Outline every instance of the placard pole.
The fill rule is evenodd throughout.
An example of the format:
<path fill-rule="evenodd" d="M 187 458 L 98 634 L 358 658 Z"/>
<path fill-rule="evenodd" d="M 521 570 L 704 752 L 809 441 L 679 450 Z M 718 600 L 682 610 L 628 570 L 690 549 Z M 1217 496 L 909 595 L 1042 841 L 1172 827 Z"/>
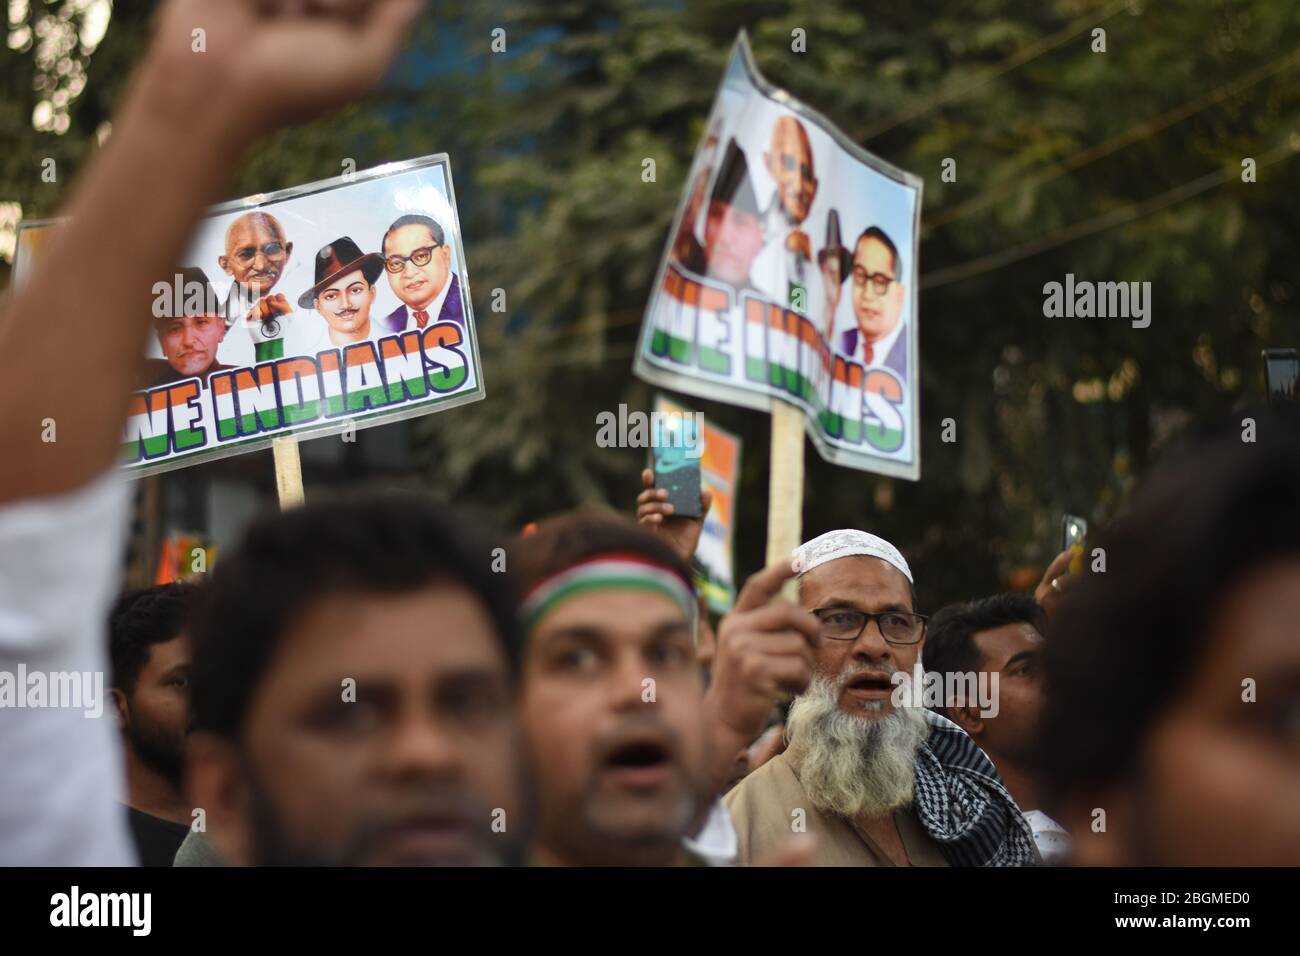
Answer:
<path fill-rule="evenodd" d="M 275 438 L 272 443 L 277 489 L 281 511 L 302 505 L 304 501 L 304 495 L 300 457 L 296 435 L 290 434 Z"/>
<path fill-rule="evenodd" d="M 767 525 L 767 565 L 791 558 L 792 551 L 801 543 L 804 472 L 804 415 L 797 406 L 779 399 L 773 399 L 771 423 L 768 520 Z M 794 600 L 796 592 L 795 580 L 791 578 L 781 590 L 784 597 Z"/>

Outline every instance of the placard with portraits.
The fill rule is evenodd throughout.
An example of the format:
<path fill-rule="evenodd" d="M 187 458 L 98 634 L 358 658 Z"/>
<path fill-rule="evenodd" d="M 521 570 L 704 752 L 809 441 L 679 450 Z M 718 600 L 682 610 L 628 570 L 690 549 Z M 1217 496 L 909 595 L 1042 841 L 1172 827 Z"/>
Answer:
<path fill-rule="evenodd" d="M 152 321 L 146 361 L 122 440 L 121 463 L 130 474 L 144 475 L 256 449 L 289 432 L 302 439 L 349 431 L 441 411 L 485 396 L 449 162 L 444 154 L 392 164 L 214 207 L 202 220 L 175 273 L 161 277 L 151 290 Z M 57 223 L 31 223 L 19 228 L 16 282 L 29 272 Z"/>
<path fill-rule="evenodd" d="M 757 71 L 744 33 L 735 45 L 695 157 L 643 321 L 636 362 L 637 375 L 655 384 L 697 396 L 767 410 L 775 397 L 796 404 L 804 413 L 807 432 L 827 461 L 915 481 L 920 474 L 917 290 L 921 180 L 864 151 L 823 117 L 767 82 Z"/>

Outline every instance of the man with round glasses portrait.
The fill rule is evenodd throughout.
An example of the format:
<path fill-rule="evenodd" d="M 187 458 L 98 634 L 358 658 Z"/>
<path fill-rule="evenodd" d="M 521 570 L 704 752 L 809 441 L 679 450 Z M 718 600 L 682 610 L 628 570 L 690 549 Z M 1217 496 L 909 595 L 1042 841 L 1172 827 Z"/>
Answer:
<path fill-rule="evenodd" d="M 395 220 L 384 235 L 381 245 L 385 271 L 390 287 L 402 304 L 380 322 L 382 334 L 400 333 L 409 330 L 423 330 L 429 323 L 449 321 L 464 326 L 464 319 L 458 279 L 451 269 L 450 250 L 442 227 L 432 217 L 409 213 Z"/>
<path fill-rule="evenodd" d="M 902 270 L 903 264 L 897 247 L 887 234 L 877 226 L 871 226 L 862 232 L 855 244 L 850 271 L 850 296 L 856 326 L 843 334 L 841 348 L 843 354 L 869 368 L 884 368 L 894 373 L 902 383 L 907 381 L 908 349 L 906 323 L 901 319 L 905 292 Z"/>
<path fill-rule="evenodd" d="M 223 345 L 223 359 L 235 366 L 245 366 L 282 357 L 285 353 L 284 338 L 289 329 L 293 308 L 285 294 L 272 292 L 288 267 L 294 244 L 287 240 L 283 226 L 275 216 L 263 211 L 254 211 L 241 215 L 232 221 L 226 232 L 224 254 L 217 257 L 220 268 L 233 279 L 225 303 L 227 329 L 239 325 L 243 334 L 228 335 Z"/>

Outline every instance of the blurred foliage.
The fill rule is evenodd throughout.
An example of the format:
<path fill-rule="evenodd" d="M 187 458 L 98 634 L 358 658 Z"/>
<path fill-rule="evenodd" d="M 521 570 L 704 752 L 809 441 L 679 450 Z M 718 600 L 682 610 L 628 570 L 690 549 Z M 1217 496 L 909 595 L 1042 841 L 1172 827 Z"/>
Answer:
<path fill-rule="evenodd" d="M 1055 553 L 1063 510 L 1106 519 L 1162 440 L 1188 420 L 1263 394 L 1260 348 L 1296 344 L 1300 203 L 1291 187 L 1300 140 L 1300 10 L 1293 1 L 917 0 L 900 5 L 846 0 L 511 0 L 443 3 L 427 15 L 382 93 L 326 121 L 280 133 L 258 146 L 234 181 L 231 196 L 337 175 L 348 156 L 360 167 L 440 151 L 452 158 L 488 391 L 487 401 L 419 421 L 414 430 L 426 479 L 446 497 L 485 505 L 513 524 L 588 501 L 631 508 L 644 453 L 597 449 L 594 416 L 621 403 L 648 409 L 653 392 L 629 372 L 639 319 L 702 126 L 736 32 L 747 28 L 761 71 L 883 158 L 924 177 L 921 316 L 923 480 L 912 484 L 827 465 L 808 446 L 805 536 L 843 525 L 868 528 L 894 540 L 914 563 L 924 607 L 1021 583 Z M 144 41 L 147 5 L 119 2 L 62 137 L 30 129 L 32 63 L 12 49 L 0 54 L 6 151 L 0 161 L 0 200 L 20 200 L 27 216 L 51 212 L 63 188 L 40 184 L 38 156 L 57 155 L 72 170 L 84 160 Z M 742 574 L 761 562 L 765 529 L 768 422 L 756 412 L 688 400 L 746 440 L 736 556 Z M 1043 318 L 1043 285 L 1073 272 L 1079 279 L 1152 282 L 1153 324 L 1135 330 L 1124 320 Z M 1258 183 L 1241 182 L 1242 158 L 1258 159 Z M 941 420 L 956 419 L 958 442 L 941 443 Z M 943 158 L 957 160 L 957 182 L 939 180 Z M 641 182 L 642 158 L 656 159 L 657 182 Z M 494 28 L 506 29 L 507 52 L 490 52 Z M 806 30 L 807 52 L 791 51 L 793 29 Z M 495 288 L 506 292 L 506 313 L 490 310 Z M 1093 29 L 1105 29 L 1106 52 L 1094 52 Z"/>

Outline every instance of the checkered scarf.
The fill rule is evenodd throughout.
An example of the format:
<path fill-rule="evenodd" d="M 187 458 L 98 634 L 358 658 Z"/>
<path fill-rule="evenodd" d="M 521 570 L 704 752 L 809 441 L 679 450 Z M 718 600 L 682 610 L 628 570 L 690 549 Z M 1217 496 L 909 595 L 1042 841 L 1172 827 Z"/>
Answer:
<path fill-rule="evenodd" d="M 962 729 L 948 719 L 927 709 L 923 712 L 932 730 L 917 755 L 915 779 L 915 810 L 924 829 L 936 841 L 951 866 L 1027 866 L 1040 864 L 1031 829 L 1003 784 L 991 760 Z"/>

